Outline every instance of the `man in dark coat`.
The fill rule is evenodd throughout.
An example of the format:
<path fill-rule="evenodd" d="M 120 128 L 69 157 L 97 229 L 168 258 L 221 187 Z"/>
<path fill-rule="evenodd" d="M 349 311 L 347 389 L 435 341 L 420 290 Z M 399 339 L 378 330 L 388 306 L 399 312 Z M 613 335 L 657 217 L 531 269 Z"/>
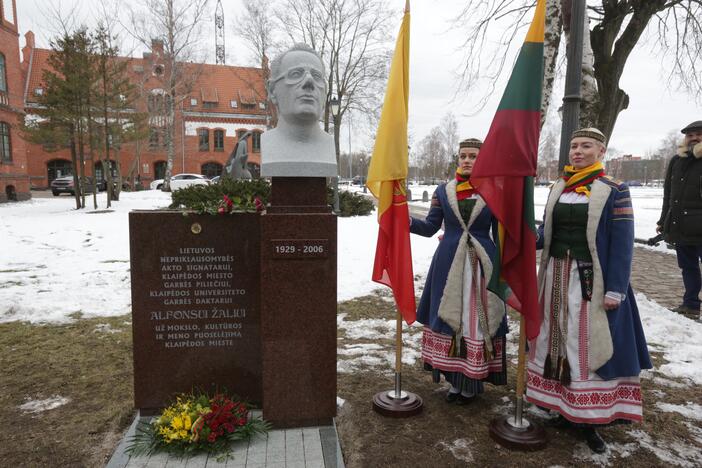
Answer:
<path fill-rule="evenodd" d="M 702 278 L 700 268 L 702 257 L 702 120 L 691 123 L 680 131 L 685 135 L 684 143 L 677 154 L 669 162 L 665 180 L 663 205 L 660 219 L 656 230 L 664 234 L 666 241 L 675 245 L 678 263 L 681 269 L 685 291 L 682 304 L 675 311 L 694 319 L 700 319 L 700 291 L 702 287 Z"/>

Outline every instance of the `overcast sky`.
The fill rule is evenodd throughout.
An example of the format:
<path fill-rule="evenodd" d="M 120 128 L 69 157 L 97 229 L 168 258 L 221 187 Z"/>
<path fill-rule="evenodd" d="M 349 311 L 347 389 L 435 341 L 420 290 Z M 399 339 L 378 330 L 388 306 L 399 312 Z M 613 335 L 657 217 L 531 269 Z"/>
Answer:
<path fill-rule="evenodd" d="M 413 0 L 412 5 L 410 60 L 410 130 L 414 144 L 418 143 L 439 121 L 450 110 L 456 115 L 459 125 L 459 138 L 472 137 L 485 138 L 504 87 L 504 79 L 485 108 L 474 116 L 475 108 L 471 104 L 477 102 L 478 96 L 462 96 L 453 101 L 456 84 L 455 72 L 460 65 L 462 55 L 459 49 L 465 30 L 450 29 L 450 21 L 465 2 L 460 0 Z M 680 129 L 692 121 L 702 119 L 702 110 L 686 94 L 668 90 L 660 58 L 652 55 L 650 45 L 639 46 L 628 62 L 620 85 L 630 96 L 630 107 L 620 114 L 610 145 L 627 154 L 643 155 L 659 146 L 660 142 L 670 130 Z M 91 25 L 96 2 L 86 0 L 17 0 L 19 28 L 22 34 L 31 29 L 36 33 L 38 47 L 47 47 L 52 33 L 51 20 L 45 13 L 50 5 L 59 5 L 64 13 L 77 4 L 80 20 Z M 241 0 L 224 0 L 227 65 L 251 65 L 248 54 L 241 41 L 233 32 Z M 214 62 L 214 23 L 212 19 L 204 34 L 208 62 Z M 405 0 L 387 0 L 389 5 L 397 11 L 396 23 L 392 28 L 394 37 L 399 28 Z M 360 137 L 352 126 L 353 150 L 370 146 L 368 137 Z M 341 144 L 342 152 L 348 149 L 348 128 L 344 125 Z M 494 53 L 515 55 L 516 49 L 510 51 L 498 50 Z M 209 0 L 213 17 L 217 0 Z M 563 96 L 553 96 L 558 106 Z M 127 3 L 139 0 L 122 0 Z M 125 49 L 133 48 L 130 43 Z"/>

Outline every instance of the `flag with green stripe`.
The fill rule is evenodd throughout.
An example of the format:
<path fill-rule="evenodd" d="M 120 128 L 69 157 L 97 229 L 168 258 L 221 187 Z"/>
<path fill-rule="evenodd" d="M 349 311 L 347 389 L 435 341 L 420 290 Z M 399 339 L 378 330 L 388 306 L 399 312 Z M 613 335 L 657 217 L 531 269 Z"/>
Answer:
<path fill-rule="evenodd" d="M 533 186 L 536 173 L 538 144 L 540 131 L 542 86 L 543 82 L 543 50 L 545 19 L 545 0 L 538 0 L 534 17 L 494 118 L 471 175 L 471 183 L 486 202 L 499 222 L 498 252 L 493 265 L 493 274 L 488 287 L 501 296 L 524 316 L 528 339 L 538 336 L 542 315 L 538 305 L 535 249 L 536 235 L 534 221 Z"/>

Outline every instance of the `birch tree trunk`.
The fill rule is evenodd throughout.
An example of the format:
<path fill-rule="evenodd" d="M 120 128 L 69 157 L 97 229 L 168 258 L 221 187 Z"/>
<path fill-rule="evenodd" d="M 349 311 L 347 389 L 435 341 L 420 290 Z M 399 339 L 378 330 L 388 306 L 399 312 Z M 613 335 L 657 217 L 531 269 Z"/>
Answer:
<path fill-rule="evenodd" d="M 541 127 L 543 128 L 553 95 L 553 88 L 556 76 L 556 69 L 563 25 L 561 11 L 561 0 L 547 0 L 546 9 L 544 48 L 544 77 L 542 93 L 541 116 Z"/>

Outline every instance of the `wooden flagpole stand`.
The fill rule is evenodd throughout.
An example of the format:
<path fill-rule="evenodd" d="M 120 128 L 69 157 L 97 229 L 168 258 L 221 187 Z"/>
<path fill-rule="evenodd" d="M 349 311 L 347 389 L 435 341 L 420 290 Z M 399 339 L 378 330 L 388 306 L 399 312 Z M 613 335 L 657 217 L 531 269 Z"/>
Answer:
<path fill-rule="evenodd" d="M 523 417 L 523 409 L 525 388 L 526 352 L 526 340 L 525 319 L 520 314 L 520 328 L 516 396 L 515 415 L 497 418 L 491 421 L 489 430 L 491 438 L 504 447 L 515 450 L 528 451 L 536 451 L 545 448 L 547 441 L 544 429 Z"/>
<path fill-rule="evenodd" d="M 393 390 L 379 392 L 374 395 L 373 400 L 373 409 L 380 414 L 388 417 L 401 418 L 413 416 L 422 412 L 423 404 L 422 398 L 411 392 L 403 391 L 401 387 L 402 349 L 402 316 L 398 310 L 397 314 L 396 337 L 395 385 Z"/>

